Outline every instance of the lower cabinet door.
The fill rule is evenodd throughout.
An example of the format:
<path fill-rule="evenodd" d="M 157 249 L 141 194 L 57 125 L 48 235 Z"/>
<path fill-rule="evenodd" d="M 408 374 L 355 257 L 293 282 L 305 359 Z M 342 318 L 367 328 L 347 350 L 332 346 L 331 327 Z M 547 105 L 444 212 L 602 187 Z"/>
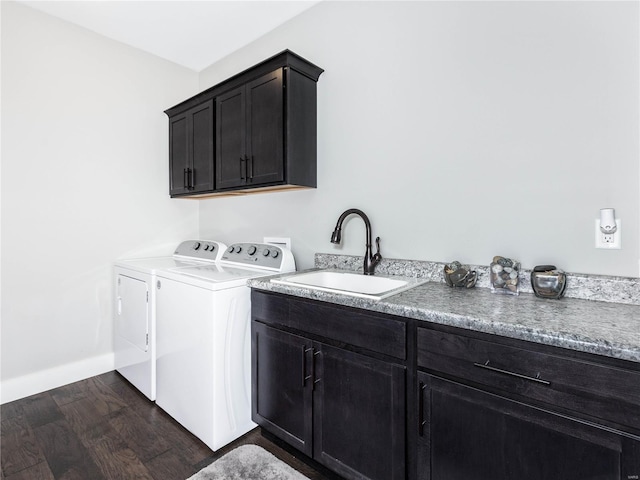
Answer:
<path fill-rule="evenodd" d="M 623 480 L 640 478 L 640 442 L 634 437 L 534 407 L 454 382 L 419 372 L 418 380 L 418 479 L 426 480 Z"/>
<path fill-rule="evenodd" d="M 405 367 L 385 362 L 338 348 L 316 343 L 314 347 L 313 375 L 314 379 L 314 458 L 347 479 L 396 480 L 405 479 Z"/>
<path fill-rule="evenodd" d="M 302 337 L 275 329 L 254 321 L 252 325 L 252 420 L 310 457 L 312 453 L 312 382 L 310 376 L 312 356 L 312 342 Z"/>

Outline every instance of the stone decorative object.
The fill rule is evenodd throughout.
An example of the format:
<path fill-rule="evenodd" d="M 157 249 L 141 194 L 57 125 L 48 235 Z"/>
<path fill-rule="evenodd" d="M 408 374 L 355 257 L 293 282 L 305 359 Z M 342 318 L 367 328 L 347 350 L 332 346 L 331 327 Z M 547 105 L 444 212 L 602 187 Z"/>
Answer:
<path fill-rule="evenodd" d="M 457 261 L 454 261 L 449 264 L 444 266 L 444 278 L 446 283 L 451 287 L 460 287 L 471 288 L 475 286 L 477 279 L 477 272 L 473 270 L 470 270 L 468 266 L 464 265 Z"/>
<path fill-rule="evenodd" d="M 490 281 L 492 293 L 504 293 L 518 295 L 519 293 L 519 279 L 520 263 L 514 260 L 496 255 L 490 265 Z"/>

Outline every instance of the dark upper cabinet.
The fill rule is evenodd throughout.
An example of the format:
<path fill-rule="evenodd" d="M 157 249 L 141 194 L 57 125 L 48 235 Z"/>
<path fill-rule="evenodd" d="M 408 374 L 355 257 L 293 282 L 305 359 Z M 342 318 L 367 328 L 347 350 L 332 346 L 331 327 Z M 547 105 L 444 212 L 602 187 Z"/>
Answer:
<path fill-rule="evenodd" d="M 245 88 L 244 86 L 217 97 L 216 102 L 216 182 L 219 188 L 225 188 L 236 187 L 244 184 L 246 180 L 246 99 Z"/>
<path fill-rule="evenodd" d="M 317 169 L 317 131 L 316 83 L 323 70 L 287 50 L 165 111 L 169 118 L 171 196 L 211 196 L 240 191 L 244 192 L 316 187 Z M 211 125 L 196 124 L 192 112 L 206 105 L 211 108 Z M 207 162 L 206 169 L 203 164 L 193 167 L 181 158 L 193 158 L 194 165 L 197 161 Z M 199 176 L 198 169 L 204 170 Z M 203 178 L 206 172 L 207 183 Z"/>
<path fill-rule="evenodd" d="M 213 191 L 214 186 L 213 169 L 214 150 L 213 146 L 214 104 L 212 99 L 171 118 L 169 122 L 170 142 L 169 160 L 170 164 L 170 195 L 198 194 Z"/>
<path fill-rule="evenodd" d="M 283 69 L 278 69 L 247 84 L 222 95 L 216 99 L 216 188 L 221 189 L 237 187 L 252 187 L 283 182 L 285 174 L 284 165 L 284 120 Z"/>

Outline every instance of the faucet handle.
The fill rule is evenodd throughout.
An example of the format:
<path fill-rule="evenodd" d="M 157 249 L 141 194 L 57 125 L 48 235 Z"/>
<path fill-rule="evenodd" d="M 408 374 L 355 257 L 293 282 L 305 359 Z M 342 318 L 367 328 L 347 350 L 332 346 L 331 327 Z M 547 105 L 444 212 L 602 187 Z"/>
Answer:
<path fill-rule="evenodd" d="M 378 264 L 382 259 L 382 257 L 380 253 L 380 237 L 377 237 L 375 241 L 376 243 L 376 247 L 377 251 L 373 256 L 373 260 L 374 266 Z"/>

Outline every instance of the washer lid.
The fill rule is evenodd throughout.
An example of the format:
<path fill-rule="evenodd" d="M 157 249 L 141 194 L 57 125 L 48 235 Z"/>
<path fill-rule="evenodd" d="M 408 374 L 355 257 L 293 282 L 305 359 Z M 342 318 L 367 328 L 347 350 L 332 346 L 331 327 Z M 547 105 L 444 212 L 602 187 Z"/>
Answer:
<path fill-rule="evenodd" d="M 247 279 L 273 274 L 273 272 L 253 269 L 240 268 L 210 264 L 204 264 L 202 265 L 170 269 L 159 272 L 158 275 L 166 278 L 214 290 L 230 288 L 245 285 Z"/>
<path fill-rule="evenodd" d="M 126 268 L 146 273 L 152 274 L 157 272 L 157 270 L 179 268 L 193 266 L 207 263 L 195 260 L 188 260 L 183 258 L 169 257 L 152 257 L 150 258 L 144 258 L 124 260 L 119 260 L 115 262 L 115 265 L 122 268 Z"/>

